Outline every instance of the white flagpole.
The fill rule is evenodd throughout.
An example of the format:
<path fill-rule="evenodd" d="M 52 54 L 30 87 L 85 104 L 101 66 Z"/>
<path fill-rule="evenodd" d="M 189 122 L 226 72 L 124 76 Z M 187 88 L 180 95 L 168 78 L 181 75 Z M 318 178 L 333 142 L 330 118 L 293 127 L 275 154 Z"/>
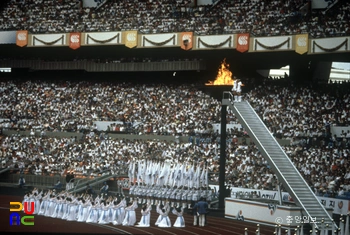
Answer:
<path fill-rule="evenodd" d="M 350 231 L 348 230 L 350 230 L 350 226 L 349 221 L 350 213 L 348 213 L 346 217 L 345 230 L 344 228 L 345 232 L 344 230 L 344 235 L 350 235 Z"/>
<path fill-rule="evenodd" d="M 322 217 L 320 228 L 320 235 L 324 235 L 325 233 L 325 227 L 324 220 Z"/>
<path fill-rule="evenodd" d="M 278 235 L 282 235 L 281 232 L 281 225 L 279 223 L 278 228 Z"/>
<path fill-rule="evenodd" d="M 316 235 L 316 228 L 315 223 L 312 223 L 312 228 L 311 233 L 312 235 Z"/>
<path fill-rule="evenodd" d="M 336 234 L 335 223 L 332 218 L 332 235 L 335 235 Z"/>
<path fill-rule="evenodd" d="M 260 226 L 261 225 L 257 224 L 256 235 L 260 235 Z"/>
<path fill-rule="evenodd" d="M 343 219 L 343 215 L 340 215 L 339 230 L 340 228 L 340 235 L 344 235 L 345 234 L 344 231 L 345 227 L 344 226 L 345 221 Z"/>

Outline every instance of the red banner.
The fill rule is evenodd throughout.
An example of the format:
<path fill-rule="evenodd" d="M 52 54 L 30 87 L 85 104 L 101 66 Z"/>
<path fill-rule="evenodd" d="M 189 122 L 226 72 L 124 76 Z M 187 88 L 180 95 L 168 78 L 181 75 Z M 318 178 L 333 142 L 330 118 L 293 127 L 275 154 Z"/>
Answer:
<path fill-rule="evenodd" d="M 248 51 L 249 49 L 249 34 L 247 33 L 245 34 L 237 34 L 237 43 L 236 50 L 242 53 Z"/>
<path fill-rule="evenodd" d="M 180 38 L 181 42 L 180 43 L 182 49 L 184 50 L 188 50 L 192 49 L 193 43 L 193 33 L 191 32 L 182 32 Z"/>
<path fill-rule="evenodd" d="M 26 46 L 28 42 L 28 31 L 26 30 L 20 30 L 22 31 L 17 31 L 16 34 L 16 45 L 22 47 Z"/>
<path fill-rule="evenodd" d="M 78 31 L 78 33 L 70 33 L 69 40 L 69 47 L 74 50 L 79 48 L 81 44 L 81 35 Z"/>

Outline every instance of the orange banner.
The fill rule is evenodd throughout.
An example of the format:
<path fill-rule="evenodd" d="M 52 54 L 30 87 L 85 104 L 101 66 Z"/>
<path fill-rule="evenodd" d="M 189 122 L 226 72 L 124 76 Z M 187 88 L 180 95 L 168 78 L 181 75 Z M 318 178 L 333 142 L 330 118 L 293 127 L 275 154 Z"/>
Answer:
<path fill-rule="evenodd" d="M 74 50 L 80 48 L 81 44 L 81 35 L 78 31 L 77 33 L 70 33 L 69 38 L 69 47 Z"/>
<path fill-rule="evenodd" d="M 245 34 L 237 34 L 237 43 L 236 50 L 242 53 L 248 51 L 249 49 L 249 36 L 251 36 L 247 33 Z"/>
<path fill-rule="evenodd" d="M 28 43 L 28 31 L 26 30 L 20 30 L 22 31 L 17 31 L 16 34 L 16 45 L 22 47 L 26 46 Z"/>
<path fill-rule="evenodd" d="M 184 50 L 188 50 L 192 49 L 193 43 L 192 44 L 193 40 L 193 32 L 182 32 L 180 38 L 181 42 L 180 43 L 182 49 Z"/>

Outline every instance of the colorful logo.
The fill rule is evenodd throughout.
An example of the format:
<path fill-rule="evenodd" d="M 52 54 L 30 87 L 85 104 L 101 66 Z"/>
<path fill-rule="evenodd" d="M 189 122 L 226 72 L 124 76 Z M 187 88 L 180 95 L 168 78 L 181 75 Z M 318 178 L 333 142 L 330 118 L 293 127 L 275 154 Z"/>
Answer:
<path fill-rule="evenodd" d="M 35 203 L 34 202 L 30 202 L 30 206 L 29 207 L 29 202 L 24 202 L 24 206 L 19 202 L 10 202 L 10 211 L 11 211 L 9 219 L 10 219 L 10 225 L 19 225 L 21 224 L 27 226 L 33 226 L 34 224 L 34 216 L 32 215 L 34 212 L 35 207 Z M 22 211 L 22 209 L 24 209 L 24 213 L 27 214 L 21 217 L 18 212 L 18 211 Z"/>

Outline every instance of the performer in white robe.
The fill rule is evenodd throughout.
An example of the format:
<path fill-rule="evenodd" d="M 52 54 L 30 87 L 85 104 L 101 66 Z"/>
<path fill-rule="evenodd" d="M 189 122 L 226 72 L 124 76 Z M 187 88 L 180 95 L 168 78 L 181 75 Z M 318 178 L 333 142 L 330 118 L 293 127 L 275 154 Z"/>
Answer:
<path fill-rule="evenodd" d="M 139 208 L 138 207 L 137 202 L 137 200 L 136 200 L 129 202 L 127 207 L 125 207 L 125 215 L 124 219 L 122 223 L 123 226 L 134 226 L 136 222 L 136 216 L 135 209 Z"/>
<path fill-rule="evenodd" d="M 35 209 L 34 214 L 38 214 L 39 213 L 41 204 L 42 192 L 39 193 L 35 192 L 34 191 L 35 203 Z"/>
<path fill-rule="evenodd" d="M 101 201 L 101 214 L 99 215 L 98 224 L 107 224 L 109 223 L 108 214 L 109 204 L 108 206 L 104 200 L 102 203 Z"/>
<path fill-rule="evenodd" d="M 160 202 L 158 203 L 157 204 L 156 210 L 157 214 L 159 210 L 160 211 L 164 208 L 164 204 L 163 206 Z M 160 215 L 159 215 L 155 223 L 156 226 L 158 226 L 158 225 L 161 220 L 162 216 Z"/>
<path fill-rule="evenodd" d="M 72 202 L 71 200 L 70 205 L 67 217 L 67 219 L 65 220 L 70 221 L 76 221 L 77 214 L 76 210 L 77 212 L 77 201 L 76 199 L 72 199 Z"/>
<path fill-rule="evenodd" d="M 98 209 L 96 204 L 94 203 L 96 202 L 91 202 L 91 206 L 92 205 L 90 209 L 88 217 L 86 221 L 88 223 L 97 223 L 98 219 Z"/>
<path fill-rule="evenodd" d="M 49 202 L 46 210 L 44 215 L 48 217 L 51 217 L 54 212 L 56 205 L 56 199 L 54 195 L 51 195 L 51 199 L 50 197 Z"/>
<path fill-rule="evenodd" d="M 238 79 L 234 80 L 234 81 L 232 90 L 234 94 L 234 102 L 240 102 L 242 101 L 241 92 L 241 87 L 245 85 L 241 82 L 241 80 L 239 79 Z"/>
<path fill-rule="evenodd" d="M 171 165 L 172 161 L 171 161 L 170 157 L 167 157 L 169 158 L 164 161 L 163 167 L 159 175 L 158 181 L 158 185 L 161 186 L 167 185 L 168 181 L 168 178 L 170 173 Z"/>
<path fill-rule="evenodd" d="M 66 200 L 66 208 L 64 212 L 64 214 L 62 218 L 62 219 L 67 220 L 69 214 L 71 210 L 71 207 L 75 206 L 73 204 L 73 199 L 71 195 L 69 195 L 69 196 Z"/>
<path fill-rule="evenodd" d="M 55 207 L 53 213 L 51 215 L 52 218 L 56 218 L 59 213 L 60 209 L 62 206 L 61 201 L 59 196 L 57 197 L 56 198 L 55 203 Z"/>
<path fill-rule="evenodd" d="M 84 206 L 83 213 L 83 217 L 82 222 L 86 222 L 87 218 L 88 220 L 89 213 L 91 206 L 91 202 L 88 198 Z"/>
<path fill-rule="evenodd" d="M 67 203 L 65 197 L 62 196 L 60 199 L 60 205 L 59 210 L 57 214 L 56 218 L 58 218 L 62 219 L 67 209 Z"/>
<path fill-rule="evenodd" d="M 142 216 L 140 222 L 137 223 L 139 224 L 135 226 L 140 227 L 150 227 L 150 221 L 152 205 L 150 204 L 144 204 L 144 205 L 141 210 L 141 214 Z"/>
<path fill-rule="evenodd" d="M 113 206 L 111 207 L 112 211 L 112 216 L 110 222 L 115 225 L 117 225 L 117 220 L 119 215 L 119 211 L 117 207 L 120 202 L 118 204 L 118 199 L 116 198 L 113 202 Z"/>
<path fill-rule="evenodd" d="M 83 198 L 79 196 L 77 197 L 76 206 L 76 222 L 78 219 L 80 213 L 81 215 L 83 208 L 83 201 L 82 203 Z"/>
<path fill-rule="evenodd" d="M 170 211 L 169 202 L 165 203 L 169 205 L 166 205 L 163 209 L 156 211 L 160 214 L 161 218 L 158 224 L 158 227 L 171 227 L 171 222 L 168 215 L 169 211 Z"/>
<path fill-rule="evenodd" d="M 109 199 L 110 201 L 108 205 L 108 221 L 110 224 L 113 220 L 112 221 L 113 217 L 114 207 L 114 203 L 112 199 L 112 198 Z"/>
<path fill-rule="evenodd" d="M 40 206 L 40 210 L 38 214 L 40 215 L 44 215 L 48 204 L 49 203 L 48 200 L 50 196 L 50 192 L 47 192 L 42 198 L 42 200 Z"/>
<path fill-rule="evenodd" d="M 78 222 L 85 222 L 87 220 L 88 214 L 88 210 L 89 204 L 90 203 L 86 202 L 83 198 L 80 203 L 81 203 L 81 209 L 80 207 L 77 219 Z"/>
<path fill-rule="evenodd" d="M 65 205 L 66 205 L 64 210 L 63 212 L 63 216 L 61 218 L 65 220 L 67 219 L 70 209 L 71 205 L 71 198 L 69 197 L 67 197 L 65 201 Z"/>
<path fill-rule="evenodd" d="M 125 212 L 126 202 L 125 198 L 121 198 L 123 199 L 115 206 L 114 207 L 114 211 L 112 221 L 113 225 L 121 225 L 123 222 L 125 216 Z"/>
<path fill-rule="evenodd" d="M 103 204 L 103 200 L 102 199 L 98 199 L 97 202 L 96 206 L 98 214 L 97 213 L 98 216 L 98 220 L 100 218 L 102 211 Z"/>
<path fill-rule="evenodd" d="M 173 226 L 176 227 L 185 227 L 185 221 L 183 215 L 183 208 L 181 207 L 180 209 L 180 207 L 176 209 L 174 208 L 171 212 L 177 216 L 177 218 Z"/>

